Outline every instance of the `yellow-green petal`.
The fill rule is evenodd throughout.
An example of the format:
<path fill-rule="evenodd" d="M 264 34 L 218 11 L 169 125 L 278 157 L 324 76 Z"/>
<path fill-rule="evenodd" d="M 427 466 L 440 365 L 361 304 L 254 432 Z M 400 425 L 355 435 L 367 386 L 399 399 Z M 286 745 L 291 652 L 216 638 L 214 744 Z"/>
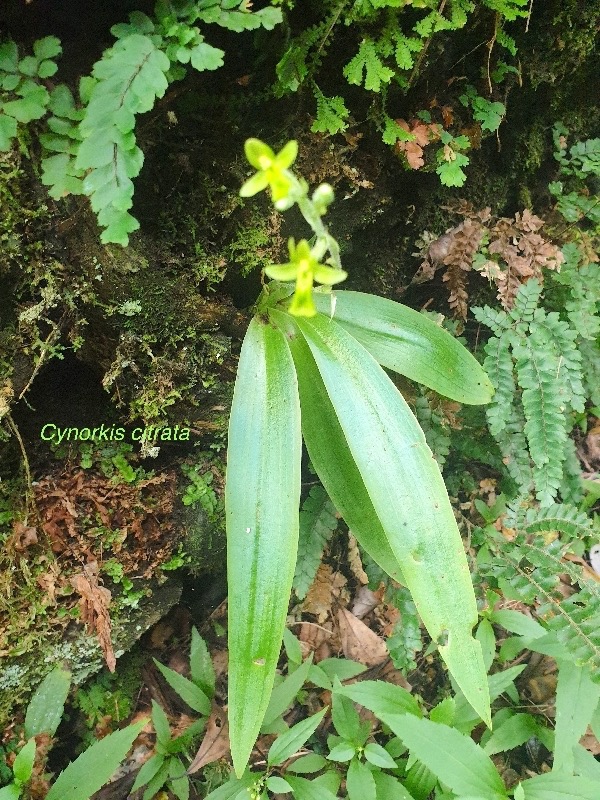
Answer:
<path fill-rule="evenodd" d="M 317 282 L 327 285 L 333 285 L 346 279 L 347 273 L 343 270 L 322 265 L 317 263 L 313 266 L 314 278 Z"/>
<path fill-rule="evenodd" d="M 263 142 L 255 138 L 250 138 L 245 141 L 244 147 L 247 160 L 252 166 L 259 170 L 263 170 L 271 166 L 276 157 L 272 149 Z M 269 159 L 269 164 L 265 164 L 265 159 Z"/>
<path fill-rule="evenodd" d="M 243 184 L 240 190 L 240 196 L 245 197 L 249 197 L 254 195 L 266 188 L 268 185 L 268 179 L 265 172 L 257 172 Z"/>
<path fill-rule="evenodd" d="M 296 140 L 289 141 L 275 157 L 275 162 L 280 169 L 287 169 L 292 165 L 296 158 L 298 153 L 298 144 Z"/>
<path fill-rule="evenodd" d="M 297 274 L 298 268 L 296 264 L 290 263 L 285 264 L 273 265 L 265 268 L 265 274 L 271 278 L 280 281 L 291 281 L 295 279 Z"/>

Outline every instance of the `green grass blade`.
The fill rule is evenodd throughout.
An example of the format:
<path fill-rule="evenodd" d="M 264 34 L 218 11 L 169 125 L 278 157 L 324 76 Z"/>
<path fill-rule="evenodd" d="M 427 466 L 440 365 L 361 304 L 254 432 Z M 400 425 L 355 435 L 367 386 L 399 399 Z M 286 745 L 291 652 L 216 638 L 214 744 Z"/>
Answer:
<path fill-rule="evenodd" d="M 490 401 L 493 391 L 492 384 L 481 366 L 470 352 L 446 331 L 426 316 L 408 307 L 385 298 L 353 291 L 335 291 L 334 319 L 369 351 L 378 363 L 426 386 L 449 398 L 465 404 L 484 404 Z M 316 308 L 325 315 L 330 315 L 331 295 L 315 292 L 314 296 Z"/>
<path fill-rule="evenodd" d="M 398 561 L 391 548 L 364 484 L 363 480 L 351 454 L 345 437 L 326 390 L 310 349 L 290 315 L 271 309 L 270 316 L 288 335 L 289 344 L 297 371 L 302 413 L 302 432 L 311 461 L 319 476 L 327 493 L 361 545 L 376 563 L 391 577 L 400 582 L 404 582 Z"/>
<path fill-rule="evenodd" d="M 439 647 L 440 653 L 468 701 L 482 718 L 491 725 L 488 684 L 480 646 L 470 634 L 477 620 L 477 608 L 465 552 L 441 474 L 416 420 L 399 392 L 370 354 L 346 330 L 320 314 L 310 320 L 299 319 L 297 323 L 311 350 L 352 454 L 390 546 L 401 566 L 404 578 L 427 630 Z"/>
<path fill-rule="evenodd" d="M 297 552 L 301 454 L 300 410 L 295 369 L 285 338 L 279 330 L 255 316 L 251 322 L 242 347 L 230 418 L 226 496 L 228 554 L 229 662 L 229 722 L 232 757 L 238 777 L 243 773 L 269 702 L 284 629 Z"/>

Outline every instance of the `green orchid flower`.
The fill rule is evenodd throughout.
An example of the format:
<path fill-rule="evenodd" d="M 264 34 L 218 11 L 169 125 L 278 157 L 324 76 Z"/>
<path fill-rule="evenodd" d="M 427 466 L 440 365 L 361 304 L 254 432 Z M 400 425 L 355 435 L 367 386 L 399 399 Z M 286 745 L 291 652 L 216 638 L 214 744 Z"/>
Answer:
<path fill-rule="evenodd" d="M 343 270 L 332 267 L 319 263 L 317 256 L 306 240 L 302 239 L 296 244 L 292 237 L 288 242 L 290 260 L 287 264 L 274 265 L 265 269 L 265 273 L 270 277 L 279 281 L 288 281 L 297 280 L 294 295 L 288 310 L 292 315 L 303 317 L 310 317 L 315 316 L 317 312 L 313 300 L 312 293 L 314 281 L 330 286 L 342 281 L 347 277 L 347 273 Z"/>
<path fill-rule="evenodd" d="M 298 150 L 297 142 L 293 140 L 288 142 L 279 153 L 275 154 L 273 150 L 265 143 L 255 138 L 251 138 L 245 141 L 245 154 L 250 164 L 257 169 L 256 173 L 243 184 L 240 191 L 241 197 L 250 197 L 270 186 L 273 201 L 275 206 L 278 210 L 285 210 L 291 207 L 296 201 L 294 189 L 298 182 L 288 170 L 296 158 Z"/>

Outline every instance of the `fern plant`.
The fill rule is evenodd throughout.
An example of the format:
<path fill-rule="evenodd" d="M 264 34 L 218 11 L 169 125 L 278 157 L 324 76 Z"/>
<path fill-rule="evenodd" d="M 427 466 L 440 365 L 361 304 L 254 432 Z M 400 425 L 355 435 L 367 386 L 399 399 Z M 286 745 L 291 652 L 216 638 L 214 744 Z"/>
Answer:
<path fill-rule="evenodd" d="M 276 68 L 277 80 L 272 90 L 277 97 L 300 90 L 303 85 L 311 86 L 316 108 L 312 131 L 333 134 L 343 131 L 349 126 L 350 112 L 342 95 L 327 96 L 319 84 L 319 74 L 338 31 L 344 26 L 357 34 L 357 50 L 341 71 L 350 85 L 362 87 L 374 96 L 373 115 L 385 143 L 394 146 L 398 142 L 414 141 L 416 137 L 405 129 L 401 120 L 396 119 L 388 99 L 388 89 L 394 88 L 406 93 L 410 90 L 433 38 L 464 28 L 477 6 L 484 7 L 493 23 L 492 47 L 499 46 L 496 66 L 489 72 L 488 93 L 493 95 L 493 85 L 504 81 L 507 75 L 518 72 L 517 66 L 508 62 L 517 56 L 516 41 L 506 30 L 506 24 L 528 15 L 527 0 L 485 0 L 477 4 L 469 0 L 458 0 L 440 4 L 435 0 L 423 0 L 418 3 L 401 3 L 396 0 L 361 0 L 351 5 L 328 0 L 322 4 L 321 20 L 291 38 Z M 440 120 L 441 144 L 436 153 L 433 166 L 445 186 L 461 186 L 467 178 L 463 168 L 470 162 L 465 152 L 471 145 L 468 137 L 455 135 Z M 480 96 L 475 88 L 469 85 L 458 100 L 472 114 L 472 118 L 483 132 L 496 132 L 507 110 L 500 100 Z M 431 113 L 423 110 L 416 115 L 431 123 Z"/>
<path fill-rule="evenodd" d="M 487 413 L 490 433 L 495 437 L 503 453 L 506 467 L 522 493 L 533 490 L 542 505 L 552 504 L 562 487 L 569 444 L 568 435 L 573 423 L 572 412 L 582 413 L 585 409 L 586 393 L 583 383 L 582 356 L 576 344 L 577 332 L 555 312 L 547 312 L 538 306 L 542 287 L 536 280 L 530 280 L 519 289 L 513 309 L 506 311 L 494 310 L 489 307 L 472 309 L 477 320 L 491 328 L 494 334 L 486 344 L 484 365 L 497 391 Z"/>
<path fill-rule="evenodd" d="M 269 30 L 281 21 L 281 10 L 268 7 L 251 13 L 245 1 L 219 0 L 191 0 L 178 4 L 158 0 L 153 19 L 141 12 L 130 13 L 128 23 L 116 24 L 111 30 L 117 41 L 93 67 L 92 74 L 81 79 L 78 99 L 62 84 L 49 92 L 39 81 L 56 73 L 55 59 L 61 52 L 60 41 L 52 36 L 34 43 L 34 55 L 19 60 L 16 44 L 10 42 L 0 47 L 0 88 L 17 99 L 0 99 L 0 149 L 8 149 L 17 133 L 17 122 L 27 123 L 41 118 L 49 111 L 48 130 L 39 137 L 43 147 L 42 180 L 52 197 L 58 199 L 70 194 L 88 196 L 102 230 L 101 240 L 127 246 L 130 232 L 139 229 L 139 222 L 129 213 L 133 203 L 134 179 L 142 168 L 144 156 L 136 141 L 135 130 L 137 116 L 150 111 L 172 82 L 185 77 L 188 66 L 198 71 L 214 70 L 223 65 L 224 51 L 207 43 L 197 24 L 213 23 L 236 32 L 264 27 Z"/>

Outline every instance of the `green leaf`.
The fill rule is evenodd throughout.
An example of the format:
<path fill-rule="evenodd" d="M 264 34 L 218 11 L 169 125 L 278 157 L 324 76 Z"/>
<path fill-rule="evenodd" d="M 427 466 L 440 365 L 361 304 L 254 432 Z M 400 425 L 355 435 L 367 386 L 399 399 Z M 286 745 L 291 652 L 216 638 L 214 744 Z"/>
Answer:
<path fill-rule="evenodd" d="M 460 795 L 475 795 L 485 797 L 489 800 L 501 800 L 507 797 L 502 781 L 492 761 L 472 739 L 452 728 L 410 715 L 386 715 L 385 722 L 419 760 L 454 792 Z"/>
<path fill-rule="evenodd" d="M 37 688 L 27 709 L 25 720 L 25 736 L 29 738 L 44 733 L 54 736 L 62 717 L 65 702 L 69 691 L 71 679 L 71 673 L 67 670 L 56 666 L 42 681 Z"/>
<path fill-rule="evenodd" d="M 350 761 L 355 755 L 357 750 L 356 746 L 346 741 L 341 741 L 332 748 L 327 756 L 327 760 L 342 762 Z"/>
<path fill-rule="evenodd" d="M 343 658 L 330 658 L 321 660 L 318 665 L 332 681 L 336 676 L 340 682 L 353 678 L 366 671 L 367 667 L 365 665 Z"/>
<path fill-rule="evenodd" d="M 282 794 L 288 793 L 292 791 L 292 788 L 288 782 L 284 779 L 280 777 L 276 776 L 272 776 L 267 779 L 266 784 L 267 788 L 272 792 Z"/>
<path fill-rule="evenodd" d="M 12 141 L 17 134 L 17 121 L 13 118 L 2 113 L 0 116 L 0 151 L 4 152 L 9 150 L 12 145 Z"/>
<path fill-rule="evenodd" d="M 229 781 L 218 788 L 206 796 L 205 800 L 235 800 L 241 793 L 245 789 L 251 786 L 254 782 L 256 778 L 255 774 L 249 772 L 245 772 L 241 779 L 236 778 L 232 776 Z"/>
<path fill-rule="evenodd" d="M 215 689 L 215 674 L 210 655 L 206 643 L 199 634 L 195 627 L 192 628 L 190 662 L 190 672 L 193 682 L 198 685 L 209 698 L 213 697 Z"/>
<path fill-rule="evenodd" d="M 223 65 L 224 51 L 214 47 L 204 42 L 198 44 L 190 50 L 190 58 L 191 64 L 197 71 L 212 70 L 217 69 Z"/>
<path fill-rule="evenodd" d="M 385 66 L 379 57 L 375 43 L 371 40 L 366 39 L 361 42 L 358 53 L 354 57 L 343 69 L 343 73 L 349 83 L 359 85 L 363 84 L 363 74 L 365 88 L 370 91 L 380 92 L 382 84 L 388 84 L 395 75 L 394 70 Z"/>
<path fill-rule="evenodd" d="M 269 703 L 284 628 L 297 553 L 301 455 L 300 410 L 296 374 L 290 352 L 282 333 L 256 316 L 250 323 L 241 351 L 230 419 L 226 500 L 228 554 L 229 616 L 229 719 L 232 756 L 237 775 L 243 772 Z"/>
<path fill-rule="evenodd" d="M 334 794 L 321 783 L 316 780 L 309 780 L 295 776 L 287 775 L 286 779 L 292 788 L 296 800 L 336 800 L 336 795 Z"/>
<path fill-rule="evenodd" d="M 36 752 L 36 743 L 35 738 L 30 738 L 17 755 L 13 764 L 13 773 L 16 784 L 22 785 L 28 782 L 31 778 Z"/>
<path fill-rule="evenodd" d="M 204 692 L 194 683 L 177 672 L 165 666 L 155 659 L 153 659 L 155 664 L 167 682 L 178 694 L 190 708 L 205 716 L 209 716 L 211 712 L 211 705 L 210 701 Z"/>
<path fill-rule="evenodd" d="M 169 769 L 170 783 L 170 788 L 179 800 L 189 800 L 190 788 L 190 784 L 189 779 L 186 773 L 186 769 L 182 761 L 177 756 L 170 759 Z"/>
<path fill-rule="evenodd" d="M 440 654 L 469 701 L 487 724 L 491 725 L 488 685 L 480 646 L 470 634 L 478 616 L 475 597 L 463 544 L 439 469 L 427 445 L 422 431 L 398 390 L 368 352 L 349 334 L 334 322 L 319 314 L 311 320 L 298 319 L 297 324 L 311 349 L 352 454 L 392 550 L 401 566 L 403 575 L 419 613 L 432 639 L 438 642 Z"/>
<path fill-rule="evenodd" d="M 298 375 L 302 417 L 302 431 L 310 458 L 328 494 L 361 545 L 376 563 L 393 579 L 401 581 L 403 577 L 398 562 L 388 543 L 385 533 L 376 514 L 362 478 L 348 448 L 346 440 L 311 352 L 290 316 L 271 309 L 270 316 L 287 335 Z M 325 429 L 328 436 L 322 435 Z"/>
<path fill-rule="evenodd" d="M 553 773 L 546 773 L 524 781 L 520 785 L 523 790 L 524 800 L 598 800 L 598 782 L 579 776 L 566 776 Z"/>
<path fill-rule="evenodd" d="M 346 778 L 346 787 L 349 800 L 377 800 L 376 795 L 377 795 L 376 786 L 372 773 L 366 765 L 355 758 L 351 762 L 349 766 Z"/>
<path fill-rule="evenodd" d="M 21 787 L 14 783 L 12 783 L 0 789 L 0 800 L 18 800 L 21 794 Z"/>
<path fill-rule="evenodd" d="M 12 73 L 17 72 L 18 66 L 18 49 L 16 43 L 11 40 L 0 45 L 0 71 Z"/>
<path fill-rule="evenodd" d="M 498 129 L 503 119 L 506 112 L 506 108 L 501 102 L 492 102 L 480 97 L 475 97 L 472 102 L 473 115 L 476 120 L 480 122 L 482 130 L 486 130 L 493 132 Z"/>
<path fill-rule="evenodd" d="M 334 690 L 336 694 L 341 694 L 373 712 L 378 718 L 383 719 L 382 715 L 409 713 L 421 717 L 421 710 L 415 697 L 402 687 L 382 681 L 361 681 L 347 686 L 336 685 Z"/>
<path fill-rule="evenodd" d="M 359 341 L 380 364 L 433 389 L 440 394 L 462 403 L 479 404 L 490 402 L 493 392 L 493 386 L 481 366 L 467 349 L 446 331 L 426 316 L 408 307 L 385 298 L 353 291 L 334 291 L 334 320 Z M 331 298 L 320 293 L 315 293 L 315 305 L 320 312 L 327 315 Z"/>
<path fill-rule="evenodd" d="M 267 763 L 271 766 L 275 766 L 279 765 L 289 758 L 301 748 L 314 732 L 325 715 L 327 707 L 320 712 L 296 724 L 285 733 L 279 736 L 271 746 L 268 755 Z"/>
<path fill-rule="evenodd" d="M 302 650 L 300 642 L 296 636 L 295 637 L 287 627 L 284 628 L 283 639 L 284 646 L 288 659 L 288 661 L 298 665 L 302 663 Z"/>
<path fill-rule="evenodd" d="M 284 714 L 293 701 L 307 679 L 312 663 L 312 653 L 309 658 L 296 669 L 287 676 L 273 691 L 262 723 L 263 727 L 271 725 L 277 718 Z"/>
<path fill-rule="evenodd" d="M 361 735 L 362 731 L 360 718 L 350 699 L 341 694 L 335 693 L 332 699 L 332 721 L 339 736 L 357 746 L 361 746 L 363 742 Z"/>
<path fill-rule="evenodd" d="M 169 724 L 166 714 L 160 705 L 156 701 L 152 700 L 152 722 L 156 735 L 157 744 L 164 750 L 172 738 Z"/>
<path fill-rule="evenodd" d="M 365 758 L 372 764 L 378 767 L 388 769 L 396 769 L 397 765 L 391 755 L 380 745 L 376 743 L 370 743 L 365 746 L 364 751 Z"/>
<path fill-rule="evenodd" d="M 28 123 L 34 120 L 40 119 L 46 112 L 46 108 L 49 97 L 47 90 L 43 87 L 38 87 L 37 91 L 30 91 L 23 97 L 17 100 L 5 102 L 2 107 L 4 113 L 22 123 Z"/>
<path fill-rule="evenodd" d="M 600 701 L 600 684 L 593 682 L 589 666 L 577 666 L 572 661 L 560 660 L 556 695 L 555 740 L 553 772 L 562 772 L 571 775 L 574 769 L 574 749 L 585 732 Z"/>
<path fill-rule="evenodd" d="M 402 785 L 398 779 L 388 774 L 375 771 L 373 775 L 377 790 L 377 800 L 414 800 L 413 796 L 409 793 L 407 789 Z"/>
<path fill-rule="evenodd" d="M 463 154 L 459 153 L 454 153 L 454 158 L 450 161 L 443 160 L 436 169 L 436 173 L 439 175 L 442 185 L 452 187 L 463 187 L 467 177 L 462 167 L 469 165 L 469 158 Z"/>
<path fill-rule="evenodd" d="M 54 58 L 58 56 L 62 53 L 62 48 L 60 40 L 56 37 L 52 36 L 48 36 L 34 42 L 33 47 L 33 51 L 37 59 L 41 61 Z"/>
<path fill-rule="evenodd" d="M 534 736 L 539 736 L 540 728 L 539 724 L 532 715 L 525 713 L 519 713 L 511 716 L 503 723 L 494 729 L 484 748 L 484 752 L 488 755 L 493 755 L 499 752 L 504 752 L 510 750 L 523 744 L 529 739 Z"/>
<path fill-rule="evenodd" d="M 133 742 L 147 722 L 146 719 L 115 732 L 96 742 L 83 753 L 62 772 L 52 786 L 45 800 L 87 800 L 107 782 L 114 773 L 129 750 Z"/>
<path fill-rule="evenodd" d="M 131 789 L 132 794 L 142 787 L 149 783 L 157 774 L 163 766 L 165 759 L 165 755 L 158 753 L 156 753 L 147 761 L 143 764 L 138 773 Z"/>
<path fill-rule="evenodd" d="M 287 771 L 290 771 L 294 773 L 312 773 L 317 772 L 323 769 L 327 766 L 327 761 L 323 756 L 313 753 L 312 753 L 299 758 L 287 767 Z"/>
<path fill-rule="evenodd" d="M 312 132 L 328 133 L 332 135 L 345 130 L 348 126 L 347 120 L 349 112 L 345 105 L 344 99 L 340 96 L 326 97 L 315 84 L 314 89 L 315 96 L 317 103 L 317 115 L 311 127 Z"/>

